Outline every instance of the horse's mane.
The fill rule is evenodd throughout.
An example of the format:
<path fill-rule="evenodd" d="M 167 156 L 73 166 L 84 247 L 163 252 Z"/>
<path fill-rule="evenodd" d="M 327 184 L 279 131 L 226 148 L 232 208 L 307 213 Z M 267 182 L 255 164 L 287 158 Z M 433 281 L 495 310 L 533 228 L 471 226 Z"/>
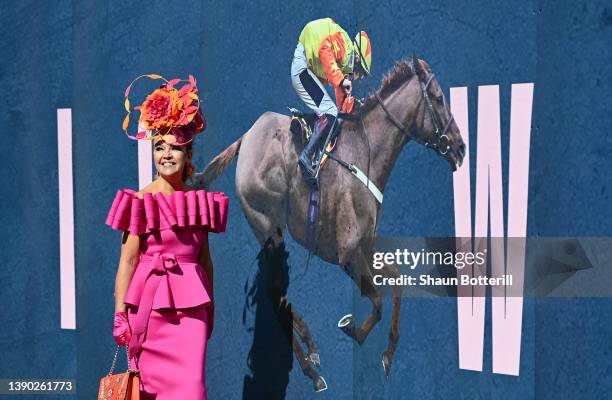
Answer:
<path fill-rule="evenodd" d="M 383 77 L 380 88 L 378 89 L 380 97 L 384 99 L 389 96 L 394 92 L 415 74 L 413 74 L 410 61 L 406 59 L 402 59 L 396 63 L 392 70 Z M 374 92 L 370 96 L 365 99 L 361 107 L 363 111 L 369 111 L 379 104 Z M 419 60 L 424 64 L 426 69 L 428 69 L 427 65 L 423 60 Z"/>

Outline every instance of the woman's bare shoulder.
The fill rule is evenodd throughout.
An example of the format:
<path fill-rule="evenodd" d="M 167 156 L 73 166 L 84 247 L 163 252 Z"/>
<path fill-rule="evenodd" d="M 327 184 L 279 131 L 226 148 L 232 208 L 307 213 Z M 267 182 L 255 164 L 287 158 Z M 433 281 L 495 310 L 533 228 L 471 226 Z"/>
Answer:
<path fill-rule="evenodd" d="M 142 199 L 145 192 L 146 193 L 152 193 L 156 192 L 155 187 L 156 187 L 155 182 L 151 182 L 146 186 L 135 193 L 138 197 L 138 198 Z"/>

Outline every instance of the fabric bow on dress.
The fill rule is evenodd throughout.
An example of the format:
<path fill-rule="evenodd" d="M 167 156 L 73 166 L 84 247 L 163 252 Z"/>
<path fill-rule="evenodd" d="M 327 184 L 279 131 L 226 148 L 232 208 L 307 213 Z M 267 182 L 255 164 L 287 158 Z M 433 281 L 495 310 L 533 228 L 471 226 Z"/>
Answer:
<path fill-rule="evenodd" d="M 181 290 L 180 285 L 173 285 L 173 282 L 182 280 L 184 276 L 179 260 L 186 265 L 185 266 L 197 264 L 198 260 L 191 256 L 178 256 L 171 253 L 161 253 L 157 252 L 152 256 L 142 255 L 139 263 L 148 263 L 150 268 L 149 273 L 146 279 L 133 327 L 132 337 L 130 341 L 129 348 L 130 357 L 137 356 L 145 337 L 149 317 L 153 308 L 154 299 L 162 281 L 166 281 L 166 286 L 169 290 L 168 296 L 172 304 L 173 300 L 172 292 Z"/>

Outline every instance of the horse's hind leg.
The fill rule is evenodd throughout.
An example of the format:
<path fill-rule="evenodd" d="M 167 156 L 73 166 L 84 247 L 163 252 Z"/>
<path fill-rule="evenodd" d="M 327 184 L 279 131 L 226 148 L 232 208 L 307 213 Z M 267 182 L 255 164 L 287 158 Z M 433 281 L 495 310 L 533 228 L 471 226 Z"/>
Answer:
<path fill-rule="evenodd" d="M 308 352 L 306 359 L 315 367 L 320 367 L 320 357 L 315 343 L 312 337 L 308 326 L 295 309 L 291 303 L 289 303 L 285 296 L 280 299 L 279 314 L 284 315 L 283 320 L 292 320 L 292 326 L 290 327 L 284 328 L 286 334 L 290 339 L 293 333 L 297 334 L 300 340 L 307 346 Z"/>
<path fill-rule="evenodd" d="M 282 237 L 282 232 L 285 226 L 285 220 L 284 216 L 285 204 L 283 201 L 272 201 L 272 198 L 268 199 L 268 206 L 264 207 L 259 205 L 263 200 L 259 201 L 249 198 L 241 197 L 242 192 L 238 194 L 239 199 L 249 226 L 260 244 L 264 246 L 267 240 L 268 240 L 276 235 Z"/>
<path fill-rule="evenodd" d="M 320 367 L 320 357 L 315 343 L 312 337 L 308 326 L 298 313 L 292 308 L 293 322 L 293 329 L 307 346 L 308 350 L 307 360 L 315 367 Z"/>
<path fill-rule="evenodd" d="M 288 267 L 286 259 L 288 254 L 285 250 L 282 232 L 279 228 L 264 244 L 265 253 L 270 269 L 267 273 L 267 285 L 266 292 L 273 305 L 278 320 L 287 337 L 292 344 L 293 349 L 304 374 L 312 379 L 315 391 L 318 392 L 327 389 L 326 381 L 312 366 L 319 366 L 319 357 L 307 325 L 287 300 L 286 295 L 288 284 Z M 309 356 L 305 356 L 299 341 L 294 332 L 308 345 Z"/>
<path fill-rule="evenodd" d="M 270 128 L 270 132 L 258 134 L 252 131 L 245 135 L 241 148 L 241 153 L 238 159 L 236 170 L 236 193 L 242 209 L 249 225 L 261 246 L 272 236 L 285 229 L 287 218 L 287 180 L 283 158 L 278 156 L 283 152 L 277 129 Z M 266 124 L 265 118 L 257 124 Z"/>
<path fill-rule="evenodd" d="M 293 350 L 303 372 L 307 376 L 313 381 L 314 389 L 316 393 L 327 389 L 327 384 L 325 380 L 317 371 L 314 367 L 320 365 L 318 353 L 310 335 L 308 327 L 295 311 L 292 309 L 294 324 L 293 328 L 295 333 L 307 344 L 309 354 L 305 355 L 301 345 L 296 335 L 292 335 Z"/>
<path fill-rule="evenodd" d="M 325 379 L 321 376 L 319 374 L 308 359 L 305 356 L 298 339 L 294 336 L 292 340 L 294 352 L 297 358 L 303 373 L 307 376 L 313 381 L 314 387 L 315 392 L 319 392 L 327 389 L 327 385 Z"/>

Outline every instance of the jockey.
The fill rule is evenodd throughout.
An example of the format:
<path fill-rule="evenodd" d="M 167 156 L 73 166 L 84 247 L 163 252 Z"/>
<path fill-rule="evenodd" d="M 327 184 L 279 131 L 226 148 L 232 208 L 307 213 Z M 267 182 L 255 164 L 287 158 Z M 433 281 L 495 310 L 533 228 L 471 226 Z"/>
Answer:
<path fill-rule="evenodd" d="M 311 162 L 312 155 L 321 139 L 326 139 L 328 134 L 334 135 L 339 108 L 344 112 L 350 112 L 354 100 L 351 95 L 352 81 L 370 74 L 371 62 L 371 45 L 368 35 L 363 31 L 359 31 L 353 43 L 346 32 L 330 18 L 322 18 L 308 23 L 302 30 L 294 55 L 291 67 L 291 76 L 293 87 L 298 95 L 319 117 L 315 124 L 313 135 L 300 154 L 299 161 L 304 173 L 314 179 L 315 167 Z M 330 83 L 335 89 L 335 104 L 325 89 L 323 83 Z"/>

